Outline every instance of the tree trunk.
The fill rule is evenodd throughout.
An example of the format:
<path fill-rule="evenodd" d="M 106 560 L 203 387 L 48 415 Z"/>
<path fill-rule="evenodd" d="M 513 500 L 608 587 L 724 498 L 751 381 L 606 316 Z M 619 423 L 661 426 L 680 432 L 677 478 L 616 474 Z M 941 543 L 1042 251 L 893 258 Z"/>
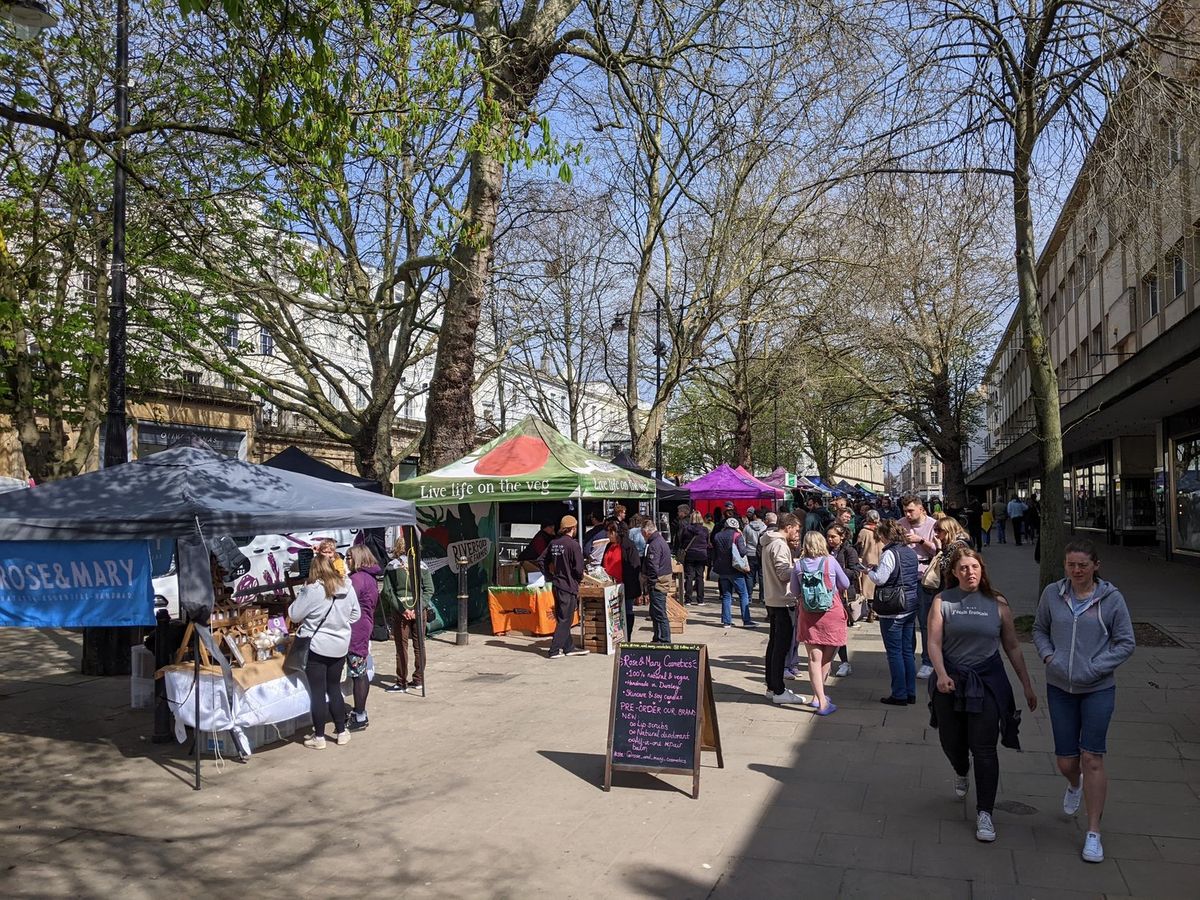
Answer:
<path fill-rule="evenodd" d="M 957 449 L 946 448 L 941 459 L 942 475 L 942 496 L 943 502 L 946 506 L 960 509 L 965 508 L 967 497 L 965 477 L 960 444 Z"/>
<path fill-rule="evenodd" d="M 1040 530 L 1040 589 L 1061 576 L 1062 556 L 1064 543 L 1063 448 L 1058 383 L 1043 327 L 1037 281 L 1034 235 L 1034 220 L 1029 189 L 1034 132 L 1032 123 L 1035 113 L 1032 102 L 1025 104 L 1026 116 L 1016 129 L 1013 184 L 1014 217 L 1019 298 L 1026 363 L 1029 371 L 1041 465 Z"/>
<path fill-rule="evenodd" d="M 437 356 L 426 409 L 426 427 L 421 446 L 421 466 L 425 472 L 440 467 L 461 457 L 475 446 L 476 426 L 473 396 L 476 338 L 492 260 L 492 243 L 504 178 L 503 164 L 487 152 L 476 151 L 472 156 L 466 220 L 452 255 L 450 286 L 439 336 Z"/>
<path fill-rule="evenodd" d="M 741 406 L 735 411 L 734 446 L 734 467 L 741 466 L 745 467 L 748 471 L 752 471 L 752 429 L 753 425 L 751 413 L 745 406 Z"/>

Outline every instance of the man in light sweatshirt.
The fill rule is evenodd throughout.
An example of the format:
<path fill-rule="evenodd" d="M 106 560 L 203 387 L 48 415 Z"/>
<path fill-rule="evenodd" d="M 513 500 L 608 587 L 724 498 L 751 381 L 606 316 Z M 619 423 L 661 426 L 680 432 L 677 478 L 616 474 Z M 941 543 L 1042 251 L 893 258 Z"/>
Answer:
<path fill-rule="evenodd" d="M 1104 859 L 1100 835 L 1100 823 L 1107 792 L 1107 778 L 1104 766 L 1107 729 L 1115 707 L 1115 670 L 1135 652 L 1135 638 L 1129 612 L 1121 592 L 1108 582 L 1098 579 L 1099 560 L 1093 543 L 1078 539 L 1066 545 L 1064 567 L 1068 577 L 1047 586 L 1040 597 L 1033 628 L 1033 641 L 1046 667 L 1047 697 L 1058 767 L 1069 783 L 1063 799 L 1063 812 L 1069 816 L 1077 813 L 1082 799 L 1086 801 L 1088 824 L 1082 856 L 1085 861 L 1097 863 Z"/>
<path fill-rule="evenodd" d="M 794 565 L 788 541 L 797 539 L 802 531 L 798 516 L 788 513 L 779 517 L 777 527 L 770 528 L 763 534 L 759 544 L 762 566 L 762 582 L 769 626 L 769 637 L 765 657 L 767 695 L 775 704 L 803 704 L 809 702 L 809 698 L 796 694 L 786 687 L 784 681 L 785 662 L 792 644 L 794 624 L 791 611 L 796 607 L 796 597 L 791 588 L 791 577 Z"/>

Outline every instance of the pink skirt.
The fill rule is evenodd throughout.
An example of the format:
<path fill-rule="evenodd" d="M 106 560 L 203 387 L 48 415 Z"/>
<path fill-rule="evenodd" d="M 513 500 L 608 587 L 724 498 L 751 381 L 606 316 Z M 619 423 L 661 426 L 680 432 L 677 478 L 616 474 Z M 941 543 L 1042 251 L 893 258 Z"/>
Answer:
<path fill-rule="evenodd" d="M 834 597 L 833 604 L 829 610 L 822 613 L 810 612 L 800 607 L 797 624 L 797 639 L 799 643 L 810 645 L 839 647 L 846 644 L 848 631 L 845 610 L 839 594 Z"/>

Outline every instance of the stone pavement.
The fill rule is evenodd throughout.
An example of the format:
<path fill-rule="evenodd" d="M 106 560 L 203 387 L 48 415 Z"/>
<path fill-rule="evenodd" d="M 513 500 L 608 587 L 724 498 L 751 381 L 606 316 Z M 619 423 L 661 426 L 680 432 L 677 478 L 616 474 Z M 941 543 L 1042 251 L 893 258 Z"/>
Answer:
<path fill-rule="evenodd" d="M 546 640 L 474 633 L 467 649 L 439 639 L 432 644 L 428 698 L 371 693 L 371 727 L 347 745 L 314 752 L 294 742 L 260 749 L 248 763 L 203 761 L 204 791 L 190 790 L 191 767 L 181 747 L 149 744 L 150 714 L 129 710 L 127 681 L 78 676 L 78 636 L 67 632 L 0 632 L 0 894 L 7 896 L 159 896 L 689 897 L 1197 897 L 1200 883 L 1200 594 L 1194 586 L 1200 571 L 1106 548 L 1104 571 L 1126 590 L 1136 621 L 1154 621 L 1192 646 L 1140 650 L 1121 671 L 1118 707 L 1110 735 L 1111 790 L 1105 820 L 1106 863 L 1090 866 L 1079 859 L 1084 819 L 1067 820 L 1059 809 L 1063 781 L 1055 774 L 1046 712 L 1025 715 L 1022 753 L 1002 750 L 997 843 L 983 846 L 973 839 L 973 794 L 960 803 L 923 705 L 898 710 L 878 704 L 887 680 L 879 633 L 867 626 L 852 630 L 853 673 L 830 688 L 841 710 L 827 720 L 765 700 L 760 671 L 766 629 L 723 631 L 711 601 L 694 613 L 682 639 L 709 643 L 727 767 L 706 756 L 699 801 L 686 795 L 691 779 L 617 773 L 611 794 L 601 790 L 612 663 L 608 656 L 546 661 Z M 1020 610 L 1032 609 L 1036 575 L 1029 549 L 1007 546 L 988 554 L 995 580 Z M 1030 646 L 1026 655 L 1041 692 L 1040 668 Z M 391 671 L 392 652 L 379 652 L 380 672 Z"/>

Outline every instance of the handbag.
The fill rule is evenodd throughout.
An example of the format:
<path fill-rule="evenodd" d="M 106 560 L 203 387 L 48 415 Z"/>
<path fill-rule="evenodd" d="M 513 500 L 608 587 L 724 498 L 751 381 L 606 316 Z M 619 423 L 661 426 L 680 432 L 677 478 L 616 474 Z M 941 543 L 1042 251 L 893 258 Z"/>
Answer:
<path fill-rule="evenodd" d="M 921 581 L 922 586 L 929 590 L 939 590 L 942 586 L 942 564 L 944 559 L 944 555 L 943 551 L 938 551 L 931 559 L 924 575 Z"/>
<path fill-rule="evenodd" d="M 907 603 L 905 593 L 900 580 L 900 560 L 898 554 L 894 554 L 896 558 L 894 569 L 886 582 L 876 587 L 874 596 L 870 602 L 871 609 L 877 616 L 894 616 L 903 614 L 906 610 Z"/>
<path fill-rule="evenodd" d="M 381 610 L 377 608 L 374 622 L 370 638 L 371 641 L 380 641 L 385 642 L 391 640 L 392 637 L 387 615 Z"/>
<path fill-rule="evenodd" d="M 283 672 L 290 675 L 301 673 L 305 671 L 312 639 L 320 629 L 331 612 L 336 598 L 331 598 L 329 608 L 311 635 L 302 637 L 298 635 L 294 637 L 283 661 Z"/>
<path fill-rule="evenodd" d="M 744 555 L 737 549 L 736 538 L 731 543 L 732 563 L 732 567 L 739 572 L 746 573 L 750 573 L 750 564 Z"/>

